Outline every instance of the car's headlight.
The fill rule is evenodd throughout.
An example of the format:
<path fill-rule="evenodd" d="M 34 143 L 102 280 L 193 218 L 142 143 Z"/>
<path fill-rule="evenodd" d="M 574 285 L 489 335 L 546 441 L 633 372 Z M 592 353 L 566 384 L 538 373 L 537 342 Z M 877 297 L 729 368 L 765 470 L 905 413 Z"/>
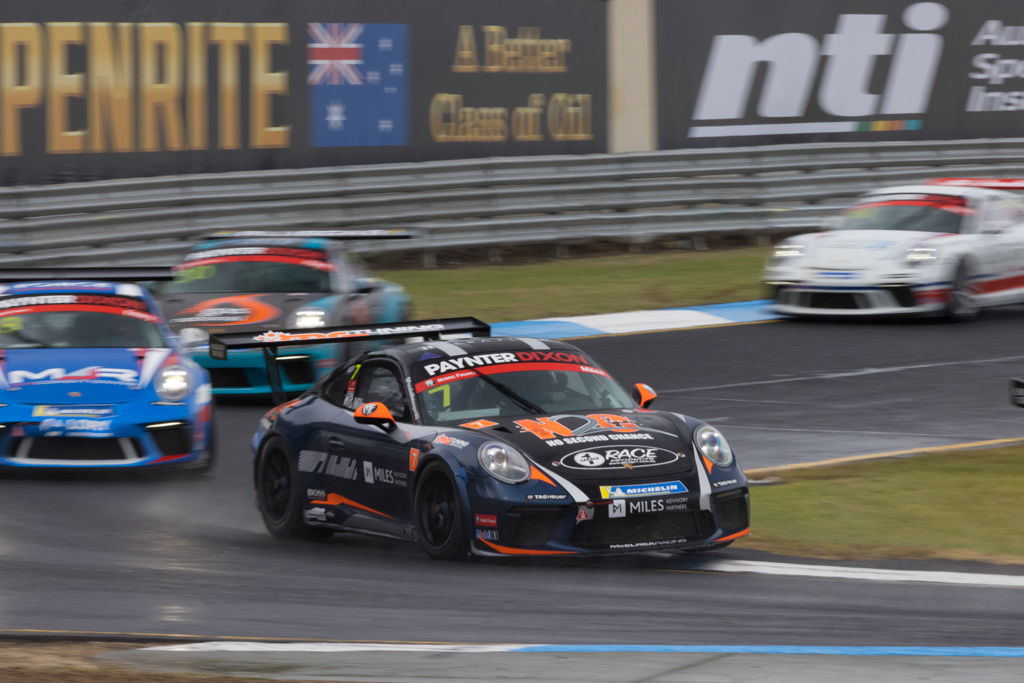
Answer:
<path fill-rule="evenodd" d="M 295 312 L 294 317 L 294 328 L 312 328 L 325 326 L 326 322 L 326 311 L 316 308 L 302 309 Z"/>
<path fill-rule="evenodd" d="M 191 388 L 191 382 L 188 370 L 183 366 L 174 364 L 161 368 L 155 379 L 155 389 L 160 398 L 166 401 L 178 402 L 187 397 Z"/>
<path fill-rule="evenodd" d="M 788 261 L 805 256 L 806 252 L 805 246 L 801 244 L 784 242 L 775 246 L 771 255 L 770 260 L 775 263 Z"/>
<path fill-rule="evenodd" d="M 499 480 L 509 483 L 517 483 L 528 480 L 530 474 L 530 466 L 525 456 L 511 446 L 496 442 L 487 442 L 480 447 L 478 453 L 479 462 L 487 472 Z"/>
<path fill-rule="evenodd" d="M 191 327 L 181 329 L 178 335 L 181 343 L 183 347 L 197 346 L 207 344 L 209 339 L 209 333 L 201 328 Z"/>
<path fill-rule="evenodd" d="M 907 249 L 904 259 L 908 265 L 920 265 L 938 260 L 938 251 L 935 247 L 921 246 L 917 246 Z"/>
<path fill-rule="evenodd" d="M 694 445 L 701 454 L 713 463 L 720 466 L 729 466 L 733 461 L 733 453 L 724 436 L 715 428 L 708 425 L 702 425 L 695 430 L 693 437 Z"/>

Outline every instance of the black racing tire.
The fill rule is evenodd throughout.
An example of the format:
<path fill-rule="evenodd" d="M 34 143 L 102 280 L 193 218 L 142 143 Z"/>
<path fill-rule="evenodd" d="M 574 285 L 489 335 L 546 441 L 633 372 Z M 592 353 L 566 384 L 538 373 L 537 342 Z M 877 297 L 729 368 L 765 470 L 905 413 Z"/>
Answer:
<path fill-rule="evenodd" d="M 297 472 L 296 462 L 283 439 L 275 436 L 266 440 L 261 446 L 256 464 L 255 478 L 257 506 L 267 529 L 274 537 L 289 539 L 325 539 L 334 534 L 333 530 L 319 527 L 312 527 L 306 524 L 303 518 L 303 499 Z"/>
<path fill-rule="evenodd" d="M 434 460 L 425 466 L 417 481 L 414 499 L 414 519 L 419 545 L 432 559 L 441 560 L 465 559 L 468 554 L 469 546 L 465 528 L 462 502 L 452 473 L 444 463 Z"/>
<path fill-rule="evenodd" d="M 965 262 L 961 262 L 957 267 L 954 273 L 949 298 L 943 313 L 943 317 L 950 321 L 959 322 L 971 320 L 978 315 L 979 307 L 971 290 L 970 279 L 970 270 Z"/>

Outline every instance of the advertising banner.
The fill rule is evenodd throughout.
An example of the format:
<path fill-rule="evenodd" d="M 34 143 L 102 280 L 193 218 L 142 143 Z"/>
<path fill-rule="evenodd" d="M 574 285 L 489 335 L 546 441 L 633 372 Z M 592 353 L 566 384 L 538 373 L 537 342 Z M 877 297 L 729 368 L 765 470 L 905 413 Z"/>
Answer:
<path fill-rule="evenodd" d="M 895 1 L 891 0 L 731 0 L 709 3 L 682 0 L 657 0 L 659 116 L 659 147 L 664 148 L 834 141 L 918 140 L 1024 136 L 1024 5 L 1002 0 Z"/>
<path fill-rule="evenodd" d="M 81 180 L 161 174 L 399 162 L 487 156 L 604 152 L 607 148 L 605 3 L 594 0 L 421 0 L 275 1 L 126 0 L 38 0 L 26 4 L 0 0 L 4 10 L 0 26 L 0 182 L 7 184 Z"/>

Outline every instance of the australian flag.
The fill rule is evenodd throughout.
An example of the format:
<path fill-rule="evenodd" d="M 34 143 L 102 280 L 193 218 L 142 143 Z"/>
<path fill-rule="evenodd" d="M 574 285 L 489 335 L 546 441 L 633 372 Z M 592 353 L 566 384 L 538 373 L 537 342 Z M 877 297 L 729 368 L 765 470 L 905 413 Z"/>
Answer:
<path fill-rule="evenodd" d="M 407 145 L 408 52 L 407 24 L 319 23 L 308 23 L 307 61 L 309 68 L 307 79 L 311 120 L 312 145 L 317 147 Z"/>

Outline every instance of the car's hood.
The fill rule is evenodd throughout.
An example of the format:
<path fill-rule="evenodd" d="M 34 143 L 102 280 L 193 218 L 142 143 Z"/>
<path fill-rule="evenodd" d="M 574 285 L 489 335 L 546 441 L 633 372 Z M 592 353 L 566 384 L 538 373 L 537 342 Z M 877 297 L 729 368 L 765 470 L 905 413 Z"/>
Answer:
<path fill-rule="evenodd" d="M 908 248 L 935 237 L 938 233 L 917 231 L 875 230 L 842 230 L 817 234 L 807 241 L 807 265 L 815 268 L 834 269 L 860 269 L 876 267 L 882 261 L 902 260 Z"/>
<path fill-rule="evenodd" d="M 590 411 L 584 412 L 513 418 L 496 418 L 478 421 L 478 431 L 511 443 L 537 463 L 576 483 L 597 482 L 605 483 L 650 480 L 670 474 L 677 475 L 692 468 L 691 428 L 679 416 L 655 411 Z"/>
<path fill-rule="evenodd" d="M 153 376 L 171 352 L 170 349 L 74 348 L 45 349 L 11 349 L 4 352 L 2 360 L 2 381 L 10 399 L 24 403 L 51 403 L 70 404 L 115 403 L 134 400 L 140 397 L 139 390 L 148 388 Z"/>
<path fill-rule="evenodd" d="M 287 326 L 291 315 L 297 309 L 319 303 L 325 305 L 332 295 L 324 293 L 187 293 L 164 295 L 160 300 L 163 311 L 173 329 L 178 330 L 188 327 L 225 328 L 234 331 L 262 330 Z"/>

